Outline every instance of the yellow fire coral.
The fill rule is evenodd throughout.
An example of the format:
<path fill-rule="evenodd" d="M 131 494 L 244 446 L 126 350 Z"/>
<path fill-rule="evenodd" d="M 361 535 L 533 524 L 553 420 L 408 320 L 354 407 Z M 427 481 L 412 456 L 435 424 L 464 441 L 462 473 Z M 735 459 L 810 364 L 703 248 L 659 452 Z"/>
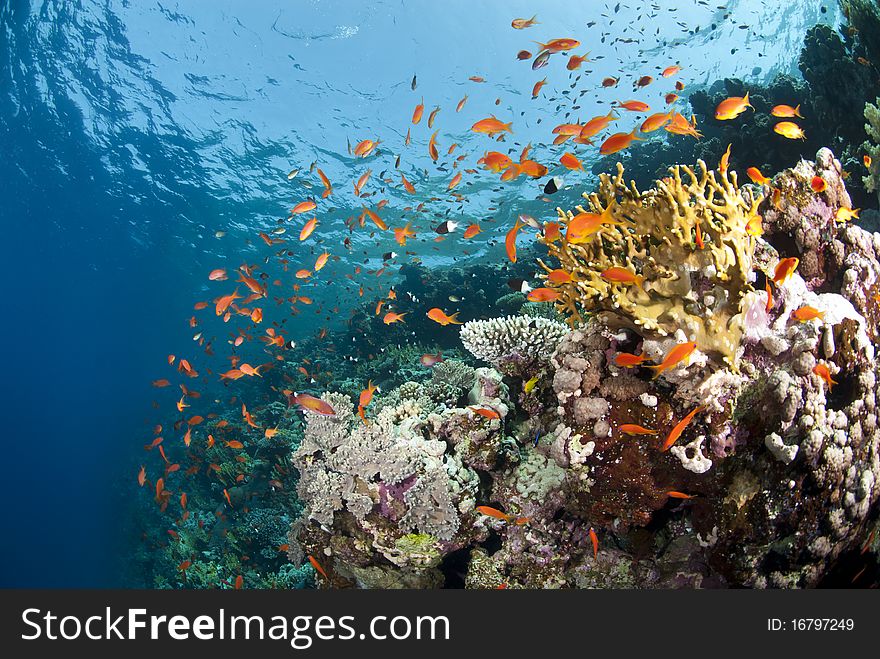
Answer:
<path fill-rule="evenodd" d="M 633 181 L 627 187 L 620 162 L 615 176 L 601 174 L 598 192 L 586 195 L 589 208 L 576 207 L 578 213 L 605 214 L 597 230 L 584 242 L 567 240 L 565 236 L 545 240 L 550 258 L 558 260 L 559 268 L 571 274 L 571 281 L 547 276 L 547 285 L 559 293 L 555 303 L 573 325 L 582 319 L 582 312 L 598 313 L 609 325 L 630 326 L 644 334 L 671 335 L 681 328 L 703 353 L 719 356 L 733 367 L 742 334 L 742 300 L 749 289 L 758 222 L 757 207 L 762 197 L 755 198 L 748 189 L 739 190 L 735 172 L 709 171 L 704 162 L 698 161 L 698 173 L 686 166 L 670 167 L 670 175 L 645 192 L 639 192 Z M 575 214 L 558 209 L 561 224 L 567 228 Z M 634 284 L 620 277 L 621 269 L 636 275 Z M 539 259 L 540 265 L 549 273 L 554 269 Z"/>

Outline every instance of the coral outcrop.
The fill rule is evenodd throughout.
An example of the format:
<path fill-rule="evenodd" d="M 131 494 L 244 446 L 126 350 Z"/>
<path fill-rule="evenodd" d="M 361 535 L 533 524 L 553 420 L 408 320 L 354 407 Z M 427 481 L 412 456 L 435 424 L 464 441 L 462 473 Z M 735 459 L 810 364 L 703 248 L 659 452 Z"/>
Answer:
<path fill-rule="evenodd" d="M 880 317 L 880 238 L 845 219 L 851 206 L 840 163 L 824 148 L 816 156 L 778 174 L 767 187 L 739 186 L 735 173 L 677 167 L 648 191 L 626 183 L 620 167 L 575 211 L 610 218 L 588 242 L 548 241 L 544 272 L 562 268 L 575 277 L 569 284 L 547 283 L 560 293 L 555 305 L 574 328 L 541 317 L 511 316 L 465 324 L 459 334 L 467 350 L 492 368 L 450 362 L 425 382 L 409 382 L 377 398 L 364 420 L 354 416 L 352 400 L 339 394 L 324 394 L 337 413 L 328 417 L 306 412 L 305 440 L 293 455 L 306 512 L 291 528 L 291 546 L 318 559 L 328 574 L 323 586 L 521 588 L 602 587 L 808 587 L 832 581 L 840 566 L 860 555 L 880 501 L 880 429 L 877 422 L 877 352 Z M 645 279 L 640 287 L 607 282 L 603 270 L 624 267 Z M 683 358 L 650 371 L 687 341 L 697 346 Z M 778 263 L 793 256 L 800 261 L 789 277 L 775 276 Z M 827 183 L 823 192 L 815 193 L 810 183 L 817 175 Z M 623 353 L 638 357 L 633 364 L 617 360 Z M 700 224 L 703 247 L 696 245 L 696 225 Z M 563 226 L 576 215 L 560 211 Z"/>

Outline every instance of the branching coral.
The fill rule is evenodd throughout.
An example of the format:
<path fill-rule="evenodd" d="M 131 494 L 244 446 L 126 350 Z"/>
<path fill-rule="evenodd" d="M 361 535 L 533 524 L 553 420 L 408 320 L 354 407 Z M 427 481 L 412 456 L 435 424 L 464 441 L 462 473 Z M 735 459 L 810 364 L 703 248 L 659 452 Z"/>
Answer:
<path fill-rule="evenodd" d="M 742 296 L 749 290 L 755 239 L 747 233 L 747 226 L 755 217 L 760 198 L 754 198 L 748 190 L 740 191 L 735 173 L 709 171 L 701 160 L 697 172 L 686 166 L 671 167 L 669 177 L 657 182 L 657 187 L 640 193 L 633 182 L 627 187 L 620 163 L 616 176 L 601 174 L 599 191 L 585 196 L 589 208 L 577 207 L 577 212 L 610 213 L 615 223 L 604 223 L 588 242 L 548 241 L 548 253 L 574 278 L 571 282 L 547 284 L 558 292 L 557 306 L 574 322 L 581 321 L 583 312 L 597 312 L 608 325 L 637 326 L 665 337 L 682 328 L 703 352 L 716 352 L 729 364 L 734 365 L 742 331 L 740 317 Z M 602 272 L 614 267 L 625 268 L 644 278 L 643 286 L 615 283 L 604 278 Z M 562 221 L 568 224 L 575 215 L 558 209 Z M 541 260 L 542 267 L 548 272 L 554 269 Z M 697 230 L 705 248 L 697 246 Z"/>

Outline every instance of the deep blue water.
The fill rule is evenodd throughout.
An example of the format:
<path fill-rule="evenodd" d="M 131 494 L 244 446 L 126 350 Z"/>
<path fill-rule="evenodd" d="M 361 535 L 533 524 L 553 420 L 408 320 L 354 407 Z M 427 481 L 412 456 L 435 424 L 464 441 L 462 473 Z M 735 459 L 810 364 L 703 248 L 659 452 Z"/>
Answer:
<path fill-rule="evenodd" d="M 515 121 L 517 142 L 534 142 L 534 157 L 547 161 L 547 132 L 556 116 L 553 102 L 531 102 L 531 85 L 546 74 L 548 98 L 568 86 L 569 73 L 560 65 L 535 72 L 512 56 L 532 39 L 590 34 L 584 45 L 596 58 L 590 76 L 632 75 L 681 61 L 693 86 L 733 74 L 763 80 L 778 72 L 791 72 L 806 27 L 837 18 L 834 2 L 825 15 L 798 2 L 732 0 L 667 11 L 681 2 L 663 0 L 654 20 L 639 2 L 613 13 L 613 3 L 509 2 L 212 2 L 46 1 L 4 0 L 0 6 L 0 225 L 3 229 L 5 280 L 2 398 L 5 421 L 0 586 L 109 586 L 125 584 L 126 530 L 136 489 L 133 479 L 154 394 L 149 381 L 161 376 L 165 354 L 189 350 L 191 334 L 185 324 L 195 299 L 206 291 L 206 271 L 221 265 L 235 266 L 260 252 L 247 242 L 310 192 L 285 174 L 317 160 L 340 190 L 334 210 L 322 215 L 322 245 L 344 260 L 327 268 L 331 277 L 364 256 L 339 250 L 344 219 L 361 208 L 350 192 L 353 162 L 346 152 L 346 141 L 380 136 L 391 155 L 399 152 L 414 104 L 424 95 L 426 116 L 438 103 L 441 147 L 457 142 L 472 153 L 491 147 L 466 131 L 473 121 L 491 112 Z M 427 133 L 421 125 L 404 172 L 427 190 L 444 190 L 449 175 L 425 178 Z M 496 199 L 488 186 L 473 186 L 464 215 L 481 218 Z M 580 113 L 583 118 L 607 111 L 608 103 L 629 92 L 598 92 Z M 510 18 L 538 14 L 542 23 L 527 35 L 510 29 Z M 424 253 L 426 262 L 445 266 L 458 254 L 447 246 Z M 535 197 L 534 185 L 524 181 L 505 192 L 509 199 Z M 374 259 L 386 249 L 364 238 L 356 245 Z M 472 257 L 498 259 L 500 254 L 485 243 Z M 303 333 L 317 329 L 321 319 L 298 320 Z M 466 93 L 470 100 L 461 114 L 453 108 Z M 733 43 L 741 45 L 736 56 L 722 56 Z M 315 295 L 335 297 L 339 292 L 327 287 Z M 485 85 L 467 81 L 472 74 L 486 77 Z M 503 236 L 505 218 L 499 218 L 495 233 Z M 342 305 L 357 304 L 357 296 L 342 297 Z M 412 74 L 418 75 L 418 90 L 410 90 Z"/>

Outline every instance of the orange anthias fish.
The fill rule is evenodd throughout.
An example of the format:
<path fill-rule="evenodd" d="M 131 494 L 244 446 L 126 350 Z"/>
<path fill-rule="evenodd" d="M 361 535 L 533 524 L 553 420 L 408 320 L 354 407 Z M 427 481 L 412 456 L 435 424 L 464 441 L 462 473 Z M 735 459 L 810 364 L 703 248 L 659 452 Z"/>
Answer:
<path fill-rule="evenodd" d="M 598 554 L 598 539 L 597 535 L 592 527 L 589 530 L 589 535 L 591 542 L 593 550 L 594 556 L 594 561 L 597 560 Z"/>
<path fill-rule="evenodd" d="M 563 166 L 572 171 L 579 170 L 583 171 L 583 166 L 581 162 L 577 157 L 570 153 L 566 152 L 560 158 L 560 162 Z"/>
<path fill-rule="evenodd" d="M 724 100 L 716 107 L 715 116 L 716 120 L 730 120 L 736 118 L 748 108 L 754 108 L 749 101 L 749 94 L 747 93 L 742 97 L 730 97 Z"/>
<path fill-rule="evenodd" d="M 654 380 L 664 372 L 683 362 L 696 350 L 697 344 L 694 342 L 686 342 L 675 345 L 667 354 L 664 359 L 660 364 L 647 366 L 655 371 Z"/>
<path fill-rule="evenodd" d="M 423 97 L 421 101 L 415 108 L 412 117 L 412 124 L 418 124 L 421 120 L 423 114 L 424 108 L 424 102 Z"/>
<path fill-rule="evenodd" d="M 656 113 L 650 116 L 644 121 L 640 127 L 640 132 L 644 134 L 652 132 L 661 128 L 669 122 L 674 115 L 674 110 L 667 113 Z"/>
<path fill-rule="evenodd" d="M 777 286 L 783 284 L 795 271 L 799 263 L 799 259 L 796 257 L 789 257 L 780 260 L 775 269 L 772 280 Z"/>
<path fill-rule="evenodd" d="M 600 147 L 600 155 L 611 155 L 629 147 L 633 141 L 644 141 L 644 138 L 638 137 L 635 130 L 629 133 L 616 133 L 607 138 Z"/>
<path fill-rule="evenodd" d="M 378 388 L 377 386 L 373 385 L 372 381 L 369 380 L 366 388 L 360 392 L 359 399 L 359 407 L 365 408 L 371 403 L 374 393 Z"/>
<path fill-rule="evenodd" d="M 601 214 L 593 213 L 580 213 L 572 218 L 567 224 L 565 237 L 566 241 L 573 244 L 577 244 L 586 242 L 601 229 L 603 225 L 612 225 L 619 226 L 623 224 L 615 219 L 612 213 L 612 207 L 610 203 L 609 205 Z"/>
<path fill-rule="evenodd" d="M 699 413 L 705 409 L 705 406 L 699 406 L 695 408 L 677 424 L 670 432 L 663 444 L 661 448 L 662 451 L 667 451 L 678 439 L 685 428 L 691 422 L 695 415 Z"/>
<path fill-rule="evenodd" d="M 505 247 L 508 258 L 512 263 L 516 263 L 517 258 L 516 251 L 516 237 L 521 228 L 525 225 L 517 219 L 513 228 L 512 228 L 507 232 L 505 240 Z"/>
<path fill-rule="evenodd" d="M 542 87 L 547 83 L 547 79 L 545 78 L 535 83 L 533 87 L 531 95 L 532 99 L 538 98 L 539 93 Z"/>
<path fill-rule="evenodd" d="M 553 283 L 561 284 L 564 283 L 569 283 L 575 280 L 571 273 L 562 269 L 555 269 L 547 273 L 547 280 Z"/>
<path fill-rule="evenodd" d="M 485 169 L 498 173 L 510 166 L 512 162 L 511 158 L 505 154 L 495 151 L 491 151 L 485 153 L 476 163 L 485 166 Z"/>
<path fill-rule="evenodd" d="M 431 136 L 429 140 L 428 147 L 429 156 L 431 157 L 432 161 L 436 162 L 439 158 L 439 154 L 437 146 L 436 138 L 438 131 L 435 131 Z"/>
<path fill-rule="evenodd" d="M 646 112 L 650 110 L 650 106 L 646 103 L 641 101 L 635 100 L 630 100 L 626 101 L 618 101 L 618 107 L 634 112 Z"/>
<path fill-rule="evenodd" d="M 605 270 L 600 273 L 601 277 L 606 280 L 613 283 L 626 285 L 633 284 L 643 289 L 644 277 L 633 272 L 625 268 L 619 267 L 613 267 Z"/>
<path fill-rule="evenodd" d="M 771 112 L 772 116 L 780 118 L 795 118 L 795 117 L 803 119 L 803 117 L 800 113 L 800 104 L 793 108 L 787 105 L 777 105 L 772 108 Z"/>
<path fill-rule="evenodd" d="M 824 320 L 825 312 L 808 305 L 804 305 L 792 312 L 792 316 L 801 322 L 805 322 L 816 319 Z"/>
<path fill-rule="evenodd" d="M 138 483 L 142 488 L 144 485 L 146 480 L 146 476 L 145 467 L 142 465 L 138 474 L 137 479 Z"/>
<path fill-rule="evenodd" d="M 604 88 L 607 88 L 616 86 L 619 80 L 618 78 L 612 77 L 605 77 L 600 85 Z"/>
<path fill-rule="evenodd" d="M 607 115 L 596 116 L 582 126 L 577 138 L 577 140 L 585 140 L 593 137 L 606 128 L 612 122 L 618 120 L 612 109 Z"/>
<path fill-rule="evenodd" d="M 469 225 L 463 234 L 463 239 L 469 239 L 477 235 L 482 232 L 481 227 L 477 224 Z"/>
<path fill-rule="evenodd" d="M 696 495 L 691 495 L 674 490 L 666 491 L 666 494 L 669 498 L 685 500 L 695 498 Z"/>
<path fill-rule="evenodd" d="M 318 219 L 315 217 L 308 221 L 302 228 L 299 236 L 299 240 L 302 241 L 306 240 L 314 231 L 318 223 Z"/>
<path fill-rule="evenodd" d="M 312 555 L 308 555 L 307 557 L 310 563 L 318 573 L 322 575 L 323 578 L 329 581 L 329 577 L 320 564 Z"/>
<path fill-rule="evenodd" d="M 290 212 L 295 215 L 308 212 L 315 209 L 317 205 L 313 200 L 309 200 L 298 203 Z"/>
<path fill-rule="evenodd" d="M 568 38 L 563 38 L 559 39 L 554 39 L 546 43 L 535 42 L 540 48 L 540 50 L 555 53 L 574 49 L 580 46 L 580 42 L 574 39 Z"/>
<path fill-rule="evenodd" d="M 536 20 L 536 15 L 535 15 L 529 19 L 518 18 L 513 20 L 511 23 L 511 27 L 515 29 L 525 29 L 534 25 L 538 23 Z"/>
<path fill-rule="evenodd" d="M 658 431 L 645 428 L 636 424 L 623 424 L 618 427 L 624 433 L 630 435 L 656 435 Z"/>
<path fill-rule="evenodd" d="M 411 194 L 415 194 L 416 190 L 412 183 L 401 173 L 401 181 L 405 189 Z"/>
<path fill-rule="evenodd" d="M 331 416 L 336 414 L 335 410 L 325 401 L 308 394 L 296 394 L 288 397 L 288 403 L 296 405 L 302 409 L 305 409 L 315 413 L 327 416 Z"/>
<path fill-rule="evenodd" d="M 445 313 L 441 308 L 432 308 L 426 314 L 428 318 L 441 325 L 446 326 L 450 324 L 462 324 L 457 318 L 459 311 L 450 316 Z"/>
<path fill-rule="evenodd" d="M 527 295 L 527 299 L 532 302 L 549 302 L 555 300 L 559 297 L 559 293 L 553 289 L 541 287 L 542 288 L 536 288 L 530 291 Z"/>
<path fill-rule="evenodd" d="M 237 299 L 241 299 L 241 297 L 238 293 L 238 288 L 231 294 L 217 298 L 215 305 L 215 312 L 217 316 L 221 316 L 226 312 L 233 301 Z"/>
<path fill-rule="evenodd" d="M 210 272 L 208 278 L 211 281 L 224 281 L 228 279 L 228 277 L 226 269 L 220 268 L 219 269 L 215 269 Z"/>
<path fill-rule="evenodd" d="M 394 228 L 394 234 L 396 242 L 402 246 L 406 245 L 407 238 L 415 237 L 416 233 L 411 229 L 411 223 L 407 223 L 404 227 Z"/>
<path fill-rule="evenodd" d="M 498 133 L 506 131 L 512 133 L 512 123 L 504 123 L 493 116 L 477 121 L 472 127 L 471 130 L 476 133 L 481 133 L 486 134 L 491 137 Z"/>
<path fill-rule="evenodd" d="M 676 74 L 682 70 L 681 66 L 676 65 L 672 65 L 664 69 L 661 73 L 661 77 L 670 77 Z"/>
<path fill-rule="evenodd" d="M 326 264 L 330 255 L 330 252 L 324 252 L 318 256 L 314 265 L 314 269 L 316 272 L 321 270 Z"/>
<path fill-rule="evenodd" d="M 754 167 L 749 167 L 746 171 L 746 173 L 753 183 L 759 185 L 763 185 L 768 183 L 771 180 L 762 174 L 758 168 Z"/>
<path fill-rule="evenodd" d="M 566 66 L 567 70 L 571 71 L 579 69 L 581 65 L 585 62 L 591 62 L 588 58 L 589 53 L 584 54 L 586 55 L 579 56 L 572 54 Z"/>
<path fill-rule="evenodd" d="M 387 312 L 383 318 L 384 324 L 388 325 L 399 322 L 406 322 L 402 319 L 408 312 L 401 313 Z"/>
<path fill-rule="evenodd" d="M 477 506 L 476 510 L 485 515 L 511 523 L 518 525 L 523 525 L 528 523 L 529 519 L 524 517 L 518 517 L 507 514 L 495 508 L 488 506 Z"/>
<path fill-rule="evenodd" d="M 832 385 L 839 383 L 833 380 L 829 369 L 827 365 L 823 363 L 817 363 L 812 370 L 812 372 L 821 378 L 826 384 L 830 392 Z"/>
<path fill-rule="evenodd" d="M 366 139 L 357 144 L 354 150 L 354 155 L 358 157 L 366 157 L 375 150 L 376 146 L 380 143 L 380 140 L 375 140 Z"/>
<path fill-rule="evenodd" d="M 613 362 L 616 366 L 624 368 L 629 368 L 638 366 L 649 360 L 649 358 L 643 354 L 641 355 L 637 355 L 630 353 L 619 353 L 613 358 Z"/>
<path fill-rule="evenodd" d="M 789 139 L 797 139 L 806 140 L 806 137 L 802 129 L 795 123 L 788 121 L 784 121 L 776 123 L 773 130 L 778 134 Z"/>
<path fill-rule="evenodd" d="M 474 412 L 474 413 L 489 419 L 500 419 L 500 414 L 495 410 L 490 408 L 477 406 L 469 406 L 469 409 Z"/>

